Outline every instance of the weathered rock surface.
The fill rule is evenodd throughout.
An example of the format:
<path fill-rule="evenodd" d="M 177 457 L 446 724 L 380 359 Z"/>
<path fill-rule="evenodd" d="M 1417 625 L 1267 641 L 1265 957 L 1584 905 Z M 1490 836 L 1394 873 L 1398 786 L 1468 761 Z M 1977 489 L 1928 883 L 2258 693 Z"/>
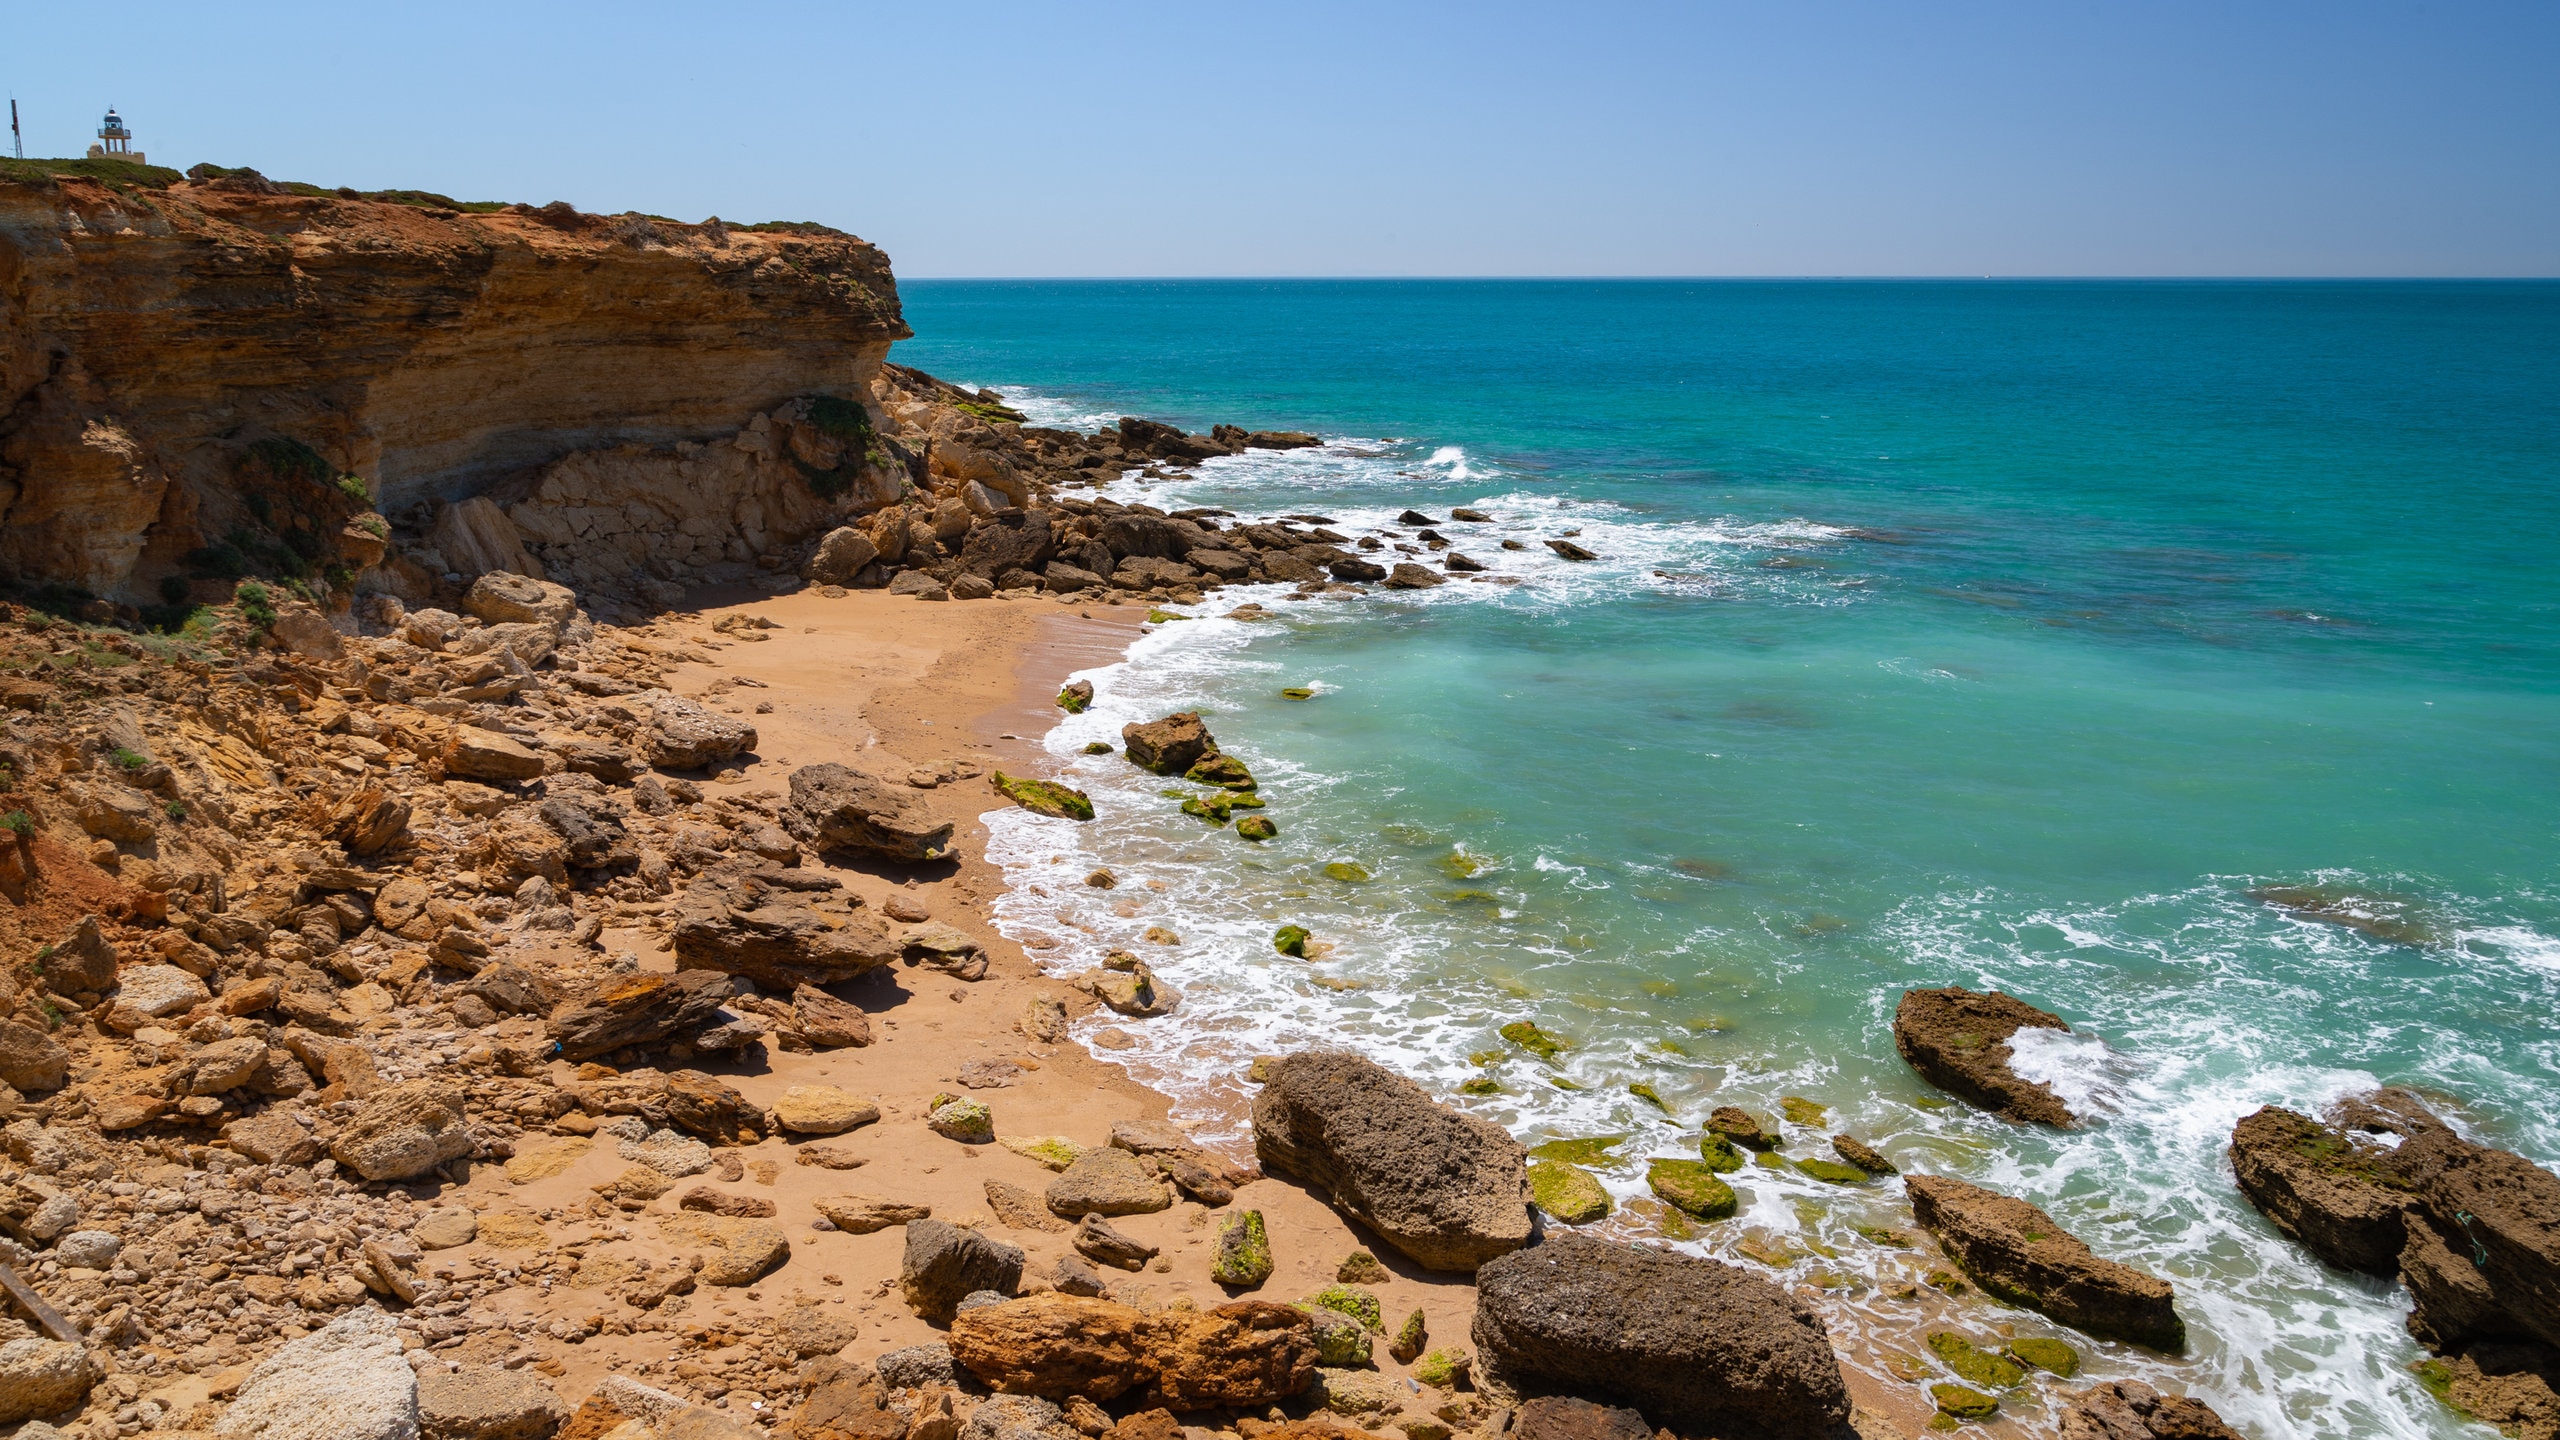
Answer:
<path fill-rule="evenodd" d="M 787 1260 L 791 1250 L 783 1229 L 770 1220 L 691 1212 L 666 1217 L 661 1223 L 662 1232 L 673 1242 L 702 1249 L 705 1263 L 696 1273 L 702 1283 L 725 1286 L 744 1286 L 752 1283 Z"/>
<path fill-rule="evenodd" d="M 746 976 L 759 985 L 788 992 L 802 985 L 822 985 L 848 979 L 896 961 L 903 949 L 875 919 L 860 913 L 835 923 L 794 893 L 768 892 L 750 904 L 735 903 L 716 886 L 699 885 L 687 891 L 675 914 L 671 938 L 680 965 Z"/>
<path fill-rule="evenodd" d="M 450 1371 L 437 1365 L 419 1374 L 417 1382 L 421 1440 L 549 1440 L 567 1419 L 570 1410 L 536 1374 L 481 1365 Z"/>
<path fill-rule="evenodd" d="M 1255 1301 L 1239 1301 L 1198 1311 L 1165 1310 L 1150 1317 L 1146 1343 L 1155 1368 L 1146 1400 L 1176 1411 L 1271 1404 L 1303 1392 L 1313 1380 L 1316 1361 L 1312 1325 L 1305 1313 L 1294 1307 Z"/>
<path fill-rule="evenodd" d="M 1467 1271 L 1529 1242 L 1532 1226 L 1525 1150 L 1503 1129 L 1435 1103 L 1420 1086 L 1359 1056 L 1335 1050 L 1290 1055 L 1271 1066 L 1252 1110 L 1257 1153 L 1266 1169 L 1302 1179 L 1414 1260 L 1432 1269 Z"/>
<path fill-rule="evenodd" d="M 2173 1353 L 2184 1350 L 2185 1336 L 2170 1283 L 2123 1264 L 2102 1259 L 2033 1204 L 1947 1178 L 1911 1174 L 1903 1181 L 1918 1223 L 1936 1236 L 1950 1257 L 1988 1294 L 2041 1312 L 2090 1334 L 2123 1339 Z"/>
<path fill-rule="evenodd" d="M 61 1088 L 68 1078 L 70 1053 L 47 1033 L 13 1020 L 0 1022 L 0 1081 L 23 1093 L 40 1093 Z"/>
<path fill-rule="evenodd" d="M 1907 1062 L 1934 1085 L 2011 1120 L 2065 1126 L 2075 1123 L 2069 1108 L 2047 1086 L 2019 1077 L 2009 1069 L 2011 1035 L 2027 1027 L 2069 1031 L 2059 1018 L 1998 991 L 1979 993 L 1956 987 L 1907 990 L 1898 1004 L 1893 1025 L 1896 1046 Z"/>
<path fill-rule="evenodd" d="M 795 769 L 790 780 L 791 803 L 783 822 L 794 837 L 821 850 L 838 850 L 878 856 L 905 863 L 921 863 L 949 856 L 953 826 L 936 820 L 903 788 L 841 764 L 827 763 Z"/>
<path fill-rule="evenodd" d="M 2140 1381 L 2118 1381 L 2099 1384 L 2073 1397 L 2059 1420 L 2061 1440 L 2242 1440 L 2208 1405 L 2188 1397 L 2164 1395 Z"/>
<path fill-rule="evenodd" d="M 754 725 L 708 709 L 694 701 L 666 692 L 650 692 L 646 700 L 651 717 L 639 737 L 640 754 L 652 765 L 675 770 L 702 768 L 752 751 L 760 739 Z"/>
<path fill-rule="evenodd" d="M 417 1380 L 405 1360 L 394 1320 L 385 1312 L 370 1307 L 352 1311 L 309 1335 L 283 1346 L 253 1369 L 215 1430 L 220 1440 L 416 1440 L 421 1430 Z"/>
<path fill-rule="evenodd" d="M 1652 1424 L 1682 1433 L 1742 1437 L 1828 1437 L 1848 1423 L 1851 1405 L 1824 1325 L 1810 1310 L 1767 1282 L 1720 1262 L 1568 1234 L 1488 1261 L 1477 1272 L 1478 1305 L 1471 1335 L 1480 1365 L 1493 1377 L 1522 1391 L 1612 1399 L 1637 1407 Z"/>
<path fill-rule="evenodd" d="M 773 1114 L 782 1129 L 798 1134 L 837 1135 L 877 1121 L 881 1116 L 877 1103 L 830 1085 L 796 1085 L 788 1088 L 774 1103 Z"/>
<path fill-rule="evenodd" d="M 1050 1295 L 979 1307 L 957 1316 L 951 1323 L 950 1344 L 954 1358 L 995 1391 L 1062 1399 L 1070 1394 L 1106 1401 L 1146 1383 L 1151 1371 L 1142 1338 L 1145 1316 L 1136 1308 L 1105 1300 Z"/>
<path fill-rule="evenodd" d="M 2389 1171 L 2415 1194 L 2425 1223 L 2410 1229 L 2431 1228 L 2459 1262 L 2468 1261 L 2494 1301 L 2498 1318 L 2483 1317 L 2448 1302 L 2443 1283 L 2422 1286 L 2412 1271 L 2412 1290 L 2420 1300 L 2417 1323 L 2448 1346 L 2472 1335 L 2490 1339 L 2510 1335 L 2560 1346 L 2560 1177 L 2510 1152 L 2468 1142 L 2449 1129 L 2439 1128 L 2412 1135 L 2394 1153 Z M 2460 1272 L 2439 1262 L 2430 1269 L 2450 1279 Z"/>
<path fill-rule="evenodd" d="M 920 1316 L 935 1324 L 949 1324 L 961 1299 L 975 1291 L 988 1290 L 1010 1296 L 1019 1288 L 1024 1257 L 1022 1250 L 949 1223 L 926 1219 L 907 1224 L 900 1282 L 906 1302 Z"/>
<path fill-rule="evenodd" d="M 1122 731 L 1125 752 L 1132 763 L 1158 774 L 1181 775 L 1216 748 L 1216 741 L 1196 712 L 1178 712 L 1156 722 L 1127 724 Z"/>
<path fill-rule="evenodd" d="M 1529 1399 L 1515 1410 L 1509 1436 L 1514 1440 L 1652 1440 L 1654 1429 L 1637 1410 L 1602 1405 L 1578 1398 L 1543 1396 Z"/>
<path fill-rule="evenodd" d="M 366 1100 L 332 1143 L 332 1157 L 369 1181 L 404 1179 L 472 1154 L 477 1146 L 465 1124 L 463 1095 L 459 1087 L 445 1081 L 419 1080 L 392 1087 Z"/>
<path fill-rule="evenodd" d="M 1093 1213 L 1111 1217 L 1165 1210 L 1173 1203 L 1163 1179 L 1128 1151 L 1110 1146 L 1088 1149 L 1047 1185 L 1045 1201 L 1049 1209 L 1061 1218 L 1078 1219 Z"/>
<path fill-rule="evenodd" d="M 2391 1151 L 2291 1111 L 2269 1105 L 2239 1121 L 2229 1150 L 2239 1188 L 2278 1228 L 2332 1265 L 2378 1275 L 2395 1274 L 2407 1239 L 2403 1216 L 2413 1197 L 2389 1169 Z"/>
<path fill-rule="evenodd" d="M 670 975 L 645 973 L 611 981 L 586 998 L 563 1002 L 549 1017 L 548 1028 L 564 1059 L 578 1062 L 624 1047 L 652 1043 L 711 1023 L 732 994 L 728 974 L 706 969 L 686 969 Z"/>
<path fill-rule="evenodd" d="M 99 1357 L 83 1345 L 40 1339 L 19 1339 L 0 1344 L 0 1424 L 14 1423 L 79 1407 L 105 1372 Z"/>

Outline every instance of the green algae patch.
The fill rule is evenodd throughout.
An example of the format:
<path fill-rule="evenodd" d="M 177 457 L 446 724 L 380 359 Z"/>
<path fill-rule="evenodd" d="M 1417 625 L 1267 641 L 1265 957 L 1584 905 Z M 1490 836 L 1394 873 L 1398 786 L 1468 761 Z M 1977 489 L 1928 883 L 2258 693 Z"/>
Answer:
<path fill-rule="evenodd" d="M 1544 1031 L 1532 1021 L 1523 1020 L 1507 1023 L 1497 1031 L 1502 1039 L 1545 1060 L 1553 1061 L 1560 1052 L 1570 1047 L 1569 1043 Z"/>
<path fill-rule="evenodd" d="M 1739 1207 L 1735 1192 L 1703 1162 L 1674 1159 L 1654 1159 L 1648 1163 L 1647 1184 L 1654 1194 L 1683 1213 L 1699 1219 L 1720 1219 L 1732 1217 Z"/>
<path fill-rule="evenodd" d="M 1668 1116 L 1672 1112 L 1672 1108 L 1649 1082 L 1638 1081 L 1629 1084 L 1626 1089 L 1630 1095 L 1648 1102 Z"/>
<path fill-rule="evenodd" d="M 1427 1322 L 1423 1310 L 1416 1308 L 1402 1322 L 1389 1343 L 1389 1354 L 1400 1363 L 1411 1364 L 1422 1355 L 1428 1340 Z"/>
<path fill-rule="evenodd" d="M 1157 608 L 1151 608 L 1146 618 L 1147 623 L 1160 624 L 1187 620 L 1193 617 Z"/>
<path fill-rule="evenodd" d="M 1278 832 L 1275 822 L 1263 815 L 1246 815 L 1237 818 L 1235 823 L 1236 833 L 1245 840 L 1258 842 L 1274 838 Z"/>
<path fill-rule="evenodd" d="M 991 772 L 992 786 L 1020 807 L 1045 816 L 1090 822 L 1095 817 L 1095 810 L 1089 797 L 1083 792 L 1055 782 L 1010 776 L 998 770 Z"/>
<path fill-rule="evenodd" d="M 1885 1248 L 1898 1249 L 1911 1248 L 1913 1243 L 1906 1233 L 1883 1226 L 1861 1224 L 1852 1227 L 1856 1233 L 1872 1243 Z"/>
<path fill-rule="evenodd" d="M 1436 868 L 1454 880 L 1471 879 L 1485 867 L 1481 861 L 1460 851 L 1454 851 L 1433 862 Z"/>
<path fill-rule="evenodd" d="M 1348 1316 L 1358 1321 L 1369 1331 L 1381 1331 L 1383 1327 L 1383 1314 L 1379 1298 L 1375 1292 L 1360 1286 L 1337 1283 L 1323 1288 L 1303 1300 L 1300 1305 L 1318 1307 Z"/>
<path fill-rule="evenodd" d="M 1473 1096 L 1491 1096 L 1505 1093 L 1500 1083 L 1488 1076 L 1477 1076 L 1465 1081 L 1458 1087 L 1460 1093 Z"/>
<path fill-rule="evenodd" d="M 1364 867 L 1354 862 L 1336 861 L 1325 864 L 1321 871 L 1327 878 L 1344 883 L 1364 883 L 1372 878 L 1371 873 Z"/>
<path fill-rule="evenodd" d="M 1354 1249 L 1336 1267 L 1336 1282 L 1348 1285 L 1362 1285 L 1382 1283 L 1390 1279 L 1390 1272 L 1372 1253 L 1362 1249 Z"/>
<path fill-rule="evenodd" d="M 1472 1365 L 1472 1354 L 1463 1347 L 1453 1346 L 1430 1350 L 1413 1369 L 1413 1377 L 1422 1384 L 1444 1389 L 1456 1389 L 1466 1380 Z"/>
<path fill-rule="evenodd" d="M 1368 1366 L 1372 1361 L 1370 1333 L 1356 1319 L 1332 1309 L 1300 1300 L 1295 1307 L 1310 1317 L 1313 1323 L 1318 1363 L 1325 1366 L 1348 1367 Z"/>
<path fill-rule="evenodd" d="M 1575 1165 L 1553 1160 L 1532 1160 L 1526 1168 L 1534 1204 L 1557 1221 L 1571 1225 L 1589 1224 L 1611 1214 L 1611 1198 L 1593 1175 Z"/>
<path fill-rule="evenodd" d="M 1565 1076 L 1554 1075 L 1547 1077 L 1547 1083 L 1560 1090 L 1578 1093 L 1585 1091 L 1587 1087 Z"/>
<path fill-rule="evenodd" d="M 1848 1164 L 1818 1159 L 1801 1159 L 1791 1162 L 1798 1171 L 1814 1179 L 1832 1184 L 1847 1185 L 1863 1183 L 1870 1178 L 1865 1170 Z"/>
<path fill-rule="evenodd" d="M 1712 1171 L 1726 1173 L 1738 1172 L 1745 1164 L 1743 1152 L 1727 1137 L 1712 1130 L 1701 1136 L 1699 1144 L 1702 1162 Z"/>
<path fill-rule="evenodd" d="M 2067 1379 L 2076 1376 L 2081 1366 L 2081 1356 L 2074 1347 L 2062 1341 L 2041 1337 L 2026 1337 L 2013 1340 L 2005 1350 L 2009 1357 L 2026 1365 Z"/>
<path fill-rule="evenodd" d="M 1791 1123 L 1807 1126 L 1821 1126 L 1827 1118 L 1827 1108 L 1805 1097 L 1788 1096 L 1781 1099 L 1780 1107 L 1785 1120 Z"/>
<path fill-rule="evenodd" d="M 1081 714 L 1088 708 L 1093 698 L 1093 688 L 1088 681 L 1075 683 L 1061 689 L 1056 698 L 1057 707 L 1071 714 Z"/>
<path fill-rule="evenodd" d="M 1977 1385 L 2010 1388 L 2025 1382 L 2026 1369 L 2004 1355 L 1981 1349 L 1953 1332 L 1935 1331 L 1927 1334 L 1926 1343 L 1931 1352 L 1960 1378 Z"/>
<path fill-rule="evenodd" d="M 1063 1136 L 1042 1137 L 1007 1137 L 1001 1142 L 1005 1148 L 1053 1171 L 1063 1171 L 1082 1155 L 1084 1147 Z"/>
<path fill-rule="evenodd" d="M 1630 1138 L 1624 1134 L 1576 1139 L 1556 1139 L 1540 1143 L 1527 1151 L 1530 1157 L 1581 1166 L 1616 1164 L 1617 1157 L 1610 1152 Z"/>
<path fill-rule="evenodd" d="M 1218 826 L 1228 823 L 1234 810 L 1261 808 L 1263 803 L 1258 797 L 1248 794 L 1221 791 L 1202 795 L 1186 795 L 1180 808 L 1182 812 Z"/>
<path fill-rule="evenodd" d="M 1281 926 L 1274 934 L 1273 943 L 1276 953 L 1305 959 L 1307 945 L 1311 937 L 1310 932 L 1303 927 L 1295 924 Z"/>
<path fill-rule="evenodd" d="M 1293 701 L 1303 701 L 1313 699 L 1316 693 L 1311 687 L 1284 687 L 1280 692 L 1282 698 Z"/>
<path fill-rule="evenodd" d="M 1963 1385 L 1941 1382 L 1930 1387 L 1930 1394 L 1941 1416 L 1958 1421 L 1988 1419 L 1998 1412 L 1998 1402 L 1994 1397 Z"/>
<path fill-rule="evenodd" d="M 1254 791 L 1258 785 L 1243 762 L 1221 752 L 1212 752 L 1204 756 L 1185 772 L 1184 778 L 1192 782 L 1237 791 Z"/>
<path fill-rule="evenodd" d="M 1255 1288 L 1269 1278 L 1274 1269 L 1264 1218 L 1259 1210 L 1248 1210 L 1226 1218 L 1219 1227 L 1217 1255 L 1211 1270 L 1211 1278 L 1224 1287 L 1239 1289 Z"/>
<path fill-rule="evenodd" d="M 1094 741 L 1085 744 L 1082 748 L 1082 753 L 1089 755 L 1102 755 L 1114 753 L 1114 747 L 1106 742 Z"/>

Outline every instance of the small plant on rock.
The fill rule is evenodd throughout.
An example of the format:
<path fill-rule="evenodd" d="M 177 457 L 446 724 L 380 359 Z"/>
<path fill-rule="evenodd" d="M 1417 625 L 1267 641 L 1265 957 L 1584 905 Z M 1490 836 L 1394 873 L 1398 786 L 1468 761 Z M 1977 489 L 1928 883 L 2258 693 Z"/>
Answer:
<path fill-rule="evenodd" d="M 254 580 L 245 580 L 235 589 L 234 598 L 242 618 L 253 630 L 263 633 L 273 627 L 278 618 L 273 602 L 272 594 L 264 584 Z"/>

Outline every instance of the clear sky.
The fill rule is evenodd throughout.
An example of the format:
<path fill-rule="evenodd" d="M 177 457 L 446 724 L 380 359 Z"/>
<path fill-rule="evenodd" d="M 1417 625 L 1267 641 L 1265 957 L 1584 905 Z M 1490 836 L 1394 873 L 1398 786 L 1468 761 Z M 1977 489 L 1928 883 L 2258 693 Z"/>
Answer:
<path fill-rule="evenodd" d="M 2300 2 L 2008 3 L 1403 4 L 653 4 L 51 4 L 14 0 L 0 24 L 0 78 L 20 100 L 31 155 L 82 154 L 106 106 L 119 105 L 153 162 L 250 164 L 277 178 L 702 218 L 823 220 L 882 243 L 904 275 L 2560 275 L 2560 3 Z"/>

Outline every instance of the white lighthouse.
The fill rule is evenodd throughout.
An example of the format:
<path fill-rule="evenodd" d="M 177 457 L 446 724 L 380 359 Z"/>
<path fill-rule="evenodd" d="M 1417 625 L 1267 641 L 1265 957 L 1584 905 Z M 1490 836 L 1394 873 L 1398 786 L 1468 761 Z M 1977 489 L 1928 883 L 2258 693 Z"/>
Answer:
<path fill-rule="evenodd" d="M 88 159 L 113 159 L 140 164 L 147 163 L 145 153 L 131 149 L 132 134 L 115 109 L 109 108 L 97 133 L 98 142 L 89 147 Z"/>

